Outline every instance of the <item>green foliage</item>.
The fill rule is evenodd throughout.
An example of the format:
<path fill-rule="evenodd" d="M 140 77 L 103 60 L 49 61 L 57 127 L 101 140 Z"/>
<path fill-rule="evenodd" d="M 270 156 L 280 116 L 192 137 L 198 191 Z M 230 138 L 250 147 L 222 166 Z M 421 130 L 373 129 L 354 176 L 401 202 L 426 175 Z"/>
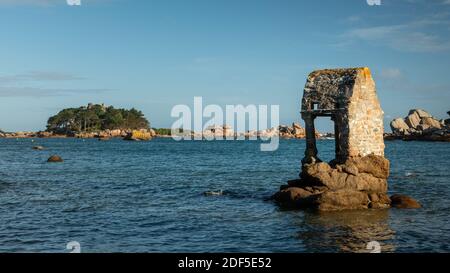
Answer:
<path fill-rule="evenodd" d="M 59 133 L 78 132 L 84 131 L 85 132 L 109 129 L 148 129 L 150 125 L 142 112 L 133 108 L 129 110 L 123 109 L 116 109 L 112 106 L 106 107 L 103 105 L 95 104 L 90 104 L 86 107 L 84 106 L 77 108 L 68 108 L 61 111 L 56 115 L 49 118 L 47 124 L 47 131 L 55 132 Z"/>

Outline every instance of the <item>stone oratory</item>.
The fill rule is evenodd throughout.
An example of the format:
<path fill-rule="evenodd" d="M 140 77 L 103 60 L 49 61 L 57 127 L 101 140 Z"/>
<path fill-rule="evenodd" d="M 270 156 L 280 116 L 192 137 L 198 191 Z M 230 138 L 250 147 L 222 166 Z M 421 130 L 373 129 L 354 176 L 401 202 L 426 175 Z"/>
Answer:
<path fill-rule="evenodd" d="M 288 185 L 282 185 L 279 191 L 272 198 L 282 206 L 298 208 L 312 208 L 325 211 L 329 210 L 383 208 L 389 208 L 392 203 L 391 199 L 387 194 L 387 179 L 389 175 L 389 161 L 384 157 L 383 120 L 383 113 L 377 95 L 374 81 L 368 68 L 329 69 L 314 71 L 309 75 L 304 89 L 301 107 L 301 116 L 305 123 L 306 137 L 306 148 L 299 179 L 288 181 Z M 316 139 L 314 123 L 315 117 L 330 117 L 334 123 L 335 145 L 335 159 L 328 163 L 321 161 L 319 152 L 316 146 Z M 396 202 L 405 198 L 395 198 Z"/>
<path fill-rule="evenodd" d="M 384 157 L 383 122 L 383 112 L 377 97 L 374 81 L 368 68 L 353 68 L 349 69 L 321 70 L 312 72 L 309 76 L 305 85 L 301 108 L 302 118 L 305 122 L 307 145 L 306 153 L 303 163 L 313 163 L 318 161 L 315 137 L 314 118 L 324 116 L 330 117 L 334 123 L 334 131 L 336 143 L 336 161 L 342 163 L 346 160 L 353 157 L 360 157 L 372 154 Z"/>

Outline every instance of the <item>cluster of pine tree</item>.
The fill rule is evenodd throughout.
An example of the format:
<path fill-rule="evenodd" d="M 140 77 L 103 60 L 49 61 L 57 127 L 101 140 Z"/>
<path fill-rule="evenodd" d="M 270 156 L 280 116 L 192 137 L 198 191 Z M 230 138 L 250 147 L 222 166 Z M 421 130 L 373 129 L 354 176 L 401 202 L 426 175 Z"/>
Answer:
<path fill-rule="evenodd" d="M 133 108 L 129 110 L 125 109 L 117 109 L 112 106 L 106 106 L 98 104 L 89 104 L 88 107 L 84 106 L 77 108 L 68 108 L 61 111 L 56 115 L 49 118 L 47 124 L 47 131 L 58 133 L 81 132 L 89 132 L 110 129 L 146 129 L 150 128 L 150 124 L 142 112 Z"/>

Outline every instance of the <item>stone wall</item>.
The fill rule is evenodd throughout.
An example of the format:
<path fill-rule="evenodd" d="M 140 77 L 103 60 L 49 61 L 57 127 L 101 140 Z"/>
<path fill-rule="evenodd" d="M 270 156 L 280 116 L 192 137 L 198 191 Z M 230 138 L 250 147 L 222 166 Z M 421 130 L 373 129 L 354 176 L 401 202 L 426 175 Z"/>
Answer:
<path fill-rule="evenodd" d="M 349 98 L 347 120 L 344 120 L 344 123 L 348 123 L 349 132 L 348 137 L 340 140 L 344 142 L 348 142 L 348 150 L 343 152 L 350 157 L 361 157 L 372 154 L 384 156 L 384 148 L 385 148 L 383 136 L 384 129 L 383 126 L 383 113 L 376 92 L 375 84 L 367 67 L 358 71 L 358 75 L 352 89 L 352 94 Z"/>

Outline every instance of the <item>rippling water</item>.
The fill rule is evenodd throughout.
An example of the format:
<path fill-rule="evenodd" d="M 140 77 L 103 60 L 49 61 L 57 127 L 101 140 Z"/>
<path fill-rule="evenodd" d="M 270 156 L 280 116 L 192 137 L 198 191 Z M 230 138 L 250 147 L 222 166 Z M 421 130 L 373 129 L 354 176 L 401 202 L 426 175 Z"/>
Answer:
<path fill-rule="evenodd" d="M 297 177 L 305 144 L 303 140 L 282 140 L 278 152 L 260 152 L 258 141 L 195 141 L 176 142 L 170 139 L 156 139 L 149 142 L 128 142 L 117 140 L 103 142 L 92 139 L 36 139 L 33 144 L 30 139 L 0 139 L 0 252 L 65 252 L 68 241 L 79 241 L 83 252 L 309 252 L 364 251 L 368 241 L 376 240 L 381 243 L 382 251 L 397 252 L 450 252 L 450 183 L 449 179 L 450 147 L 448 143 L 405 142 L 397 141 L 387 142 L 386 155 L 391 160 L 390 193 L 405 193 L 418 199 L 425 207 L 417 210 L 388 210 L 321 213 L 282 210 L 266 199 L 288 180 Z M 322 159 L 332 159 L 334 151 L 334 140 L 320 140 L 317 145 Z M 58 154 L 66 160 L 60 164 L 50 164 L 45 161 L 52 154 Z M 204 191 L 225 191 L 222 196 L 204 196 Z M 35 145 L 43 145 L 47 150 L 37 151 L 30 149 Z"/>

